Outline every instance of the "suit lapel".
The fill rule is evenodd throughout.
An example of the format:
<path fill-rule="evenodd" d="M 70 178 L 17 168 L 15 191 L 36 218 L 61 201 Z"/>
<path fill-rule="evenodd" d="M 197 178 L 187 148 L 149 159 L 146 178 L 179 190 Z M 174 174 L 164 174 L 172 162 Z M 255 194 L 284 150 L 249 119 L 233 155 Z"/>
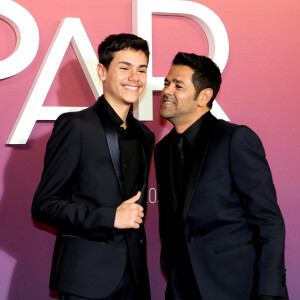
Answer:
<path fill-rule="evenodd" d="M 211 136 L 217 120 L 209 111 L 204 117 L 197 139 L 196 146 L 196 153 L 194 162 L 191 170 L 187 179 L 187 183 L 184 201 L 183 216 L 183 220 L 185 221 L 189 210 L 198 180 L 201 173 L 202 168 Z"/>
<path fill-rule="evenodd" d="M 120 151 L 117 133 L 115 129 L 110 120 L 105 113 L 105 108 L 102 102 L 103 95 L 98 100 L 94 105 L 104 129 L 105 135 L 113 165 L 119 184 L 120 188 L 125 199 L 124 189 L 122 177 L 121 166 L 120 155 Z"/>
<path fill-rule="evenodd" d="M 118 138 L 116 131 L 112 125 L 107 122 L 103 124 L 103 126 L 105 131 L 106 137 L 107 142 L 111 157 L 116 175 L 117 175 L 118 181 L 123 194 L 124 196 L 124 189 L 121 170 L 120 152 Z"/>

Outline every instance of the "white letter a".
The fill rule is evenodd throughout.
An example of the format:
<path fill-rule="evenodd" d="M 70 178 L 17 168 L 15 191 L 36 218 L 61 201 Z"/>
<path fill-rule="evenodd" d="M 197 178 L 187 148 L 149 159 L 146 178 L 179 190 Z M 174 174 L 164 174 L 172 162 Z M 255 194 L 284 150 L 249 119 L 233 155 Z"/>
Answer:
<path fill-rule="evenodd" d="M 44 101 L 50 88 L 64 56 L 69 45 L 71 43 L 94 95 L 96 100 L 102 92 L 97 74 L 96 66 L 98 62 L 96 55 L 88 38 L 80 19 L 76 18 L 65 18 L 60 24 L 50 46 L 33 84 L 28 94 L 24 104 L 16 121 L 8 139 L 7 144 L 26 144 L 26 143 L 37 120 L 55 120 L 61 114 L 65 112 L 82 110 L 84 107 L 43 106 Z"/>

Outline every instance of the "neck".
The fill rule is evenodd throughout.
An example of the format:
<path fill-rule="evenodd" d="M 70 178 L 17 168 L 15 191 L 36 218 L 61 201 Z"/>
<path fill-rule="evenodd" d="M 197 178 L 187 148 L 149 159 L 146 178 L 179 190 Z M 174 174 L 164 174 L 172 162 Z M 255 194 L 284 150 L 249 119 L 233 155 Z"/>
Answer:
<path fill-rule="evenodd" d="M 199 114 L 197 114 L 193 115 L 190 119 L 189 117 L 188 120 L 177 120 L 173 122 L 170 120 L 172 124 L 173 124 L 175 129 L 178 134 L 182 134 L 184 132 L 193 124 L 201 117 L 211 109 L 208 108 L 204 110 Z"/>

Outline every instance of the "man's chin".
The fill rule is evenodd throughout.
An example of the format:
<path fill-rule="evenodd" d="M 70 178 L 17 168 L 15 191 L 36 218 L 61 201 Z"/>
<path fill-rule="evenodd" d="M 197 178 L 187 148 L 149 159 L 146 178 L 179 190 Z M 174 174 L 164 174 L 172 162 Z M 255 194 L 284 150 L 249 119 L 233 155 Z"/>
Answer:
<path fill-rule="evenodd" d="M 167 121 L 170 117 L 170 115 L 165 112 L 161 111 L 159 113 L 161 118 L 167 119 Z"/>
<path fill-rule="evenodd" d="M 125 99 L 124 98 L 124 102 L 128 104 L 129 105 L 133 104 L 137 102 L 138 102 L 139 98 L 133 98 L 127 99 L 129 98 Z"/>

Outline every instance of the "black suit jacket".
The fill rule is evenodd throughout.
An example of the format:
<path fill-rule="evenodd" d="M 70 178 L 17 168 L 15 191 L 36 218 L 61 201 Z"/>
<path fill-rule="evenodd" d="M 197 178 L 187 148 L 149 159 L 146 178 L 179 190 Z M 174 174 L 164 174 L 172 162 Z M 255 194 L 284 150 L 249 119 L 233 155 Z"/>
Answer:
<path fill-rule="evenodd" d="M 157 144 L 155 151 L 155 159 L 157 175 L 160 218 L 160 232 L 162 244 L 161 257 L 162 268 L 170 282 L 173 275 L 175 262 L 179 259 L 176 255 L 176 247 L 181 240 L 178 233 L 183 232 L 192 266 L 199 289 L 204 300 L 249 300 L 252 295 L 264 295 L 281 296 L 288 299 L 285 283 L 284 254 L 284 243 L 285 233 L 284 222 L 277 204 L 275 190 L 263 147 L 257 135 L 246 126 L 239 126 L 220 120 L 207 113 L 204 118 L 197 140 L 197 155 L 194 162 L 194 167 L 190 170 L 182 213 L 179 217 L 176 213 L 178 203 L 175 192 L 174 183 L 174 171 L 171 144 L 172 131 Z"/>
<path fill-rule="evenodd" d="M 89 298 L 101 298 L 110 295 L 116 287 L 122 277 L 126 263 L 128 248 L 140 299 L 149 299 L 149 287 L 148 272 L 146 262 L 146 240 L 143 224 L 139 229 L 123 230 L 114 229 L 114 223 L 116 208 L 125 200 L 122 183 L 119 147 L 117 134 L 106 113 L 101 98 L 91 107 L 79 112 L 62 114 L 57 120 L 47 146 L 42 177 L 34 197 L 32 207 L 32 215 L 37 220 L 58 228 L 57 238 L 54 251 L 50 283 L 50 288 L 61 291 Z M 154 141 L 154 134 L 141 123 L 134 119 L 139 126 L 142 139 L 142 146 L 145 160 L 144 181 L 141 198 L 138 202 L 146 209 L 148 172 Z"/>

